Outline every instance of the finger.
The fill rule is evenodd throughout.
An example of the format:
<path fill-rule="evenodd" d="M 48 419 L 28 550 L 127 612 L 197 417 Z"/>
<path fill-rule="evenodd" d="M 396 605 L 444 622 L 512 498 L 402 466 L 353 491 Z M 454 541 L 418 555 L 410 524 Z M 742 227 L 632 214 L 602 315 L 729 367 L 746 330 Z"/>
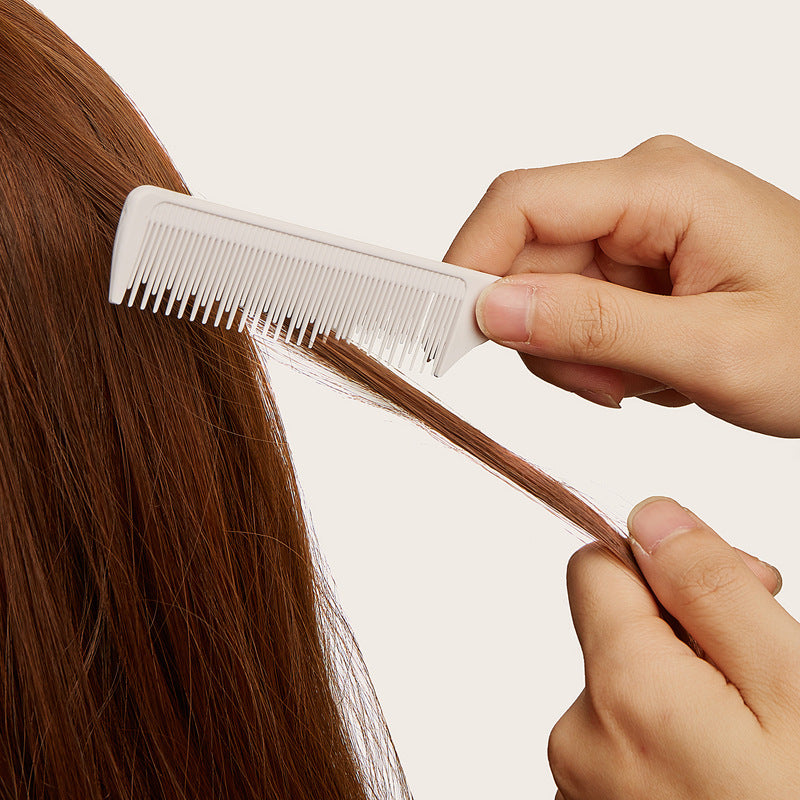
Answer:
<path fill-rule="evenodd" d="M 648 378 L 605 367 L 559 361 L 533 356 L 529 354 L 520 354 L 523 362 L 530 371 L 538 377 L 558 387 L 577 394 L 586 399 L 597 404 L 612 408 L 619 408 L 623 398 L 640 396 L 664 390 L 664 385 Z"/>
<path fill-rule="evenodd" d="M 685 406 L 691 404 L 692 400 L 681 393 L 671 389 L 664 389 L 666 390 L 644 393 L 637 395 L 637 398 L 647 402 L 662 406 L 675 408 Z"/>
<path fill-rule="evenodd" d="M 779 593 L 783 585 L 783 579 L 781 574 L 775 567 L 740 549 L 734 547 L 734 549 L 750 570 L 770 593 L 775 596 Z"/>
<path fill-rule="evenodd" d="M 693 514 L 669 498 L 649 498 L 632 511 L 628 523 L 632 538 L 634 554 L 645 578 L 661 603 L 699 643 L 710 659 L 737 688 L 747 704 L 756 714 L 766 706 L 786 702 L 797 690 L 796 667 L 800 654 L 795 646 L 798 625 L 779 605 L 739 554 Z"/>
<path fill-rule="evenodd" d="M 574 273 L 609 281 L 627 287 L 658 294 L 671 294 L 672 283 L 667 269 L 654 269 L 638 265 L 622 264 L 612 260 L 595 243 L 591 242 L 568 245 L 556 245 L 533 241 L 526 244 L 511 264 L 507 274 L 521 274 L 529 272 L 544 273 Z"/>
<path fill-rule="evenodd" d="M 618 263 L 660 267 L 667 266 L 679 243 L 685 236 L 692 218 L 693 202 L 691 189 L 675 170 L 675 164 L 700 151 L 684 142 L 671 139 L 648 149 L 645 158 L 634 152 L 624 158 L 565 165 L 504 173 L 495 180 L 459 232 L 445 257 L 445 261 L 498 275 L 508 275 L 512 263 L 528 242 L 536 241 L 551 244 L 573 244 L 598 240 L 605 251 Z"/>
<path fill-rule="evenodd" d="M 594 262 L 600 276 L 613 283 L 631 288 L 656 294 L 668 295 L 672 293 L 673 285 L 669 270 L 665 269 L 654 269 L 637 265 L 622 264 L 613 260 L 597 246 Z"/>
<path fill-rule="evenodd" d="M 458 233 L 444 257 L 443 261 L 497 275 L 509 274 L 513 263 L 528 243 L 537 242 L 553 245 L 573 245 L 591 242 L 611 231 L 624 210 L 619 171 L 611 162 L 602 161 L 591 164 L 573 164 L 534 170 L 521 170 L 502 174 L 494 181 Z M 572 205 L 570 217 L 559 224 L 552 218 L 553 210 L 549 202 L 557 202 L 558 197 L 561 205 Z M 593 190 L 592 202 L 585 202 L 586 192 Z M 609 202 L 609 196 L 620 196 L 616 202 Z"/>
<path fill-rule="evenodd" d="M 711 375 L 721 373 L 727 363 L 719 357 L 728 340 L 721 332 L 730 332 L 731 317 L 746 325 L 742 311 L 749 300 L 747 296 L 723 293 L 676 297 L 666 297 L 638 291 L 580 275 L 525 274 L 502 279 L 481 294 L 476 307 L 477 321 L 484 333 L 497 342 L 538 357 L 608 367 L 645 376 L 688 395 L 694 389 L 707 385 Z"/>
<path fill-rule="evenodd" d="M 550 273 L 584 273 L 594 262 L 596 248 L 592 242 L 569 245 L 555 245 L 538 242 L 528 242 L 517 255 L 508 270 L 508 274 L 519 274 L 527 272 Z"/>
<path fill-rule="evenodd" d="M 587 676 L 593 672 L 602 672 L 610 659 L 622 662 L 630 661 L 631 650 L 642 648 L 650 650 L 654 645 L 662 649 L 662 655 L 669 652 L 684 655 L 686 647 L 675 637 L 666 621 L 661 619 L 658 606 L 647 586 L 631 571 L 624 568 L 607 554 L 599 544 L 593 543 L 580 549 L 570 559 L 567 570 L 567 587 L 573 623 L 585 660 Z M 611 673 L 619 671 L 612 666 Z"/>
<path fill-rule="evenodd" d="M 626 643 L 631 641 L 633 628 L 641 624 L 647 627 L 652 619 L 659 616 L 660 611 L 650 591 L 634 576 L 609 557 L 600 544 L 593 543 L 578 550 L 570 560 L 567 572 L 567 585 L 571 611 L 576 632 L 587 662 L 609 654 L 613 650 L 612 642 L 617 641 L 624 650 L 630 649 Z M 761 584 L 774 596 L 780 591 L 783 582 L 780 574 L 774 567 L 735 547 L 734 551 Z M 672 633 L 666 626 L 662 629 L 672 639 Z M 677 650 L 683 651 L 682 644 L 676 639 Z"/>

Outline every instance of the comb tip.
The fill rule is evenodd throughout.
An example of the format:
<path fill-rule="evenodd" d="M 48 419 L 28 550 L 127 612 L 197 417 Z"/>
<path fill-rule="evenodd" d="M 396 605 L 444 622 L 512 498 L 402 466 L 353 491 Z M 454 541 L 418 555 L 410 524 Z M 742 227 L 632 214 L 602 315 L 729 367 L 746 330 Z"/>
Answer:
<path fill-rule="evenodd" d="M 435 361 L 433 371 L 434 377 L 441 377 L 458 361 L 471 350 L 487 340 L 474 322 L 470 325 L 462 321 L 460 325 L 454 326 L 441 351 L 434 357 Z M 471 310 L 465 313 L 462 309 L 462 313 L 468 320 Z"/>

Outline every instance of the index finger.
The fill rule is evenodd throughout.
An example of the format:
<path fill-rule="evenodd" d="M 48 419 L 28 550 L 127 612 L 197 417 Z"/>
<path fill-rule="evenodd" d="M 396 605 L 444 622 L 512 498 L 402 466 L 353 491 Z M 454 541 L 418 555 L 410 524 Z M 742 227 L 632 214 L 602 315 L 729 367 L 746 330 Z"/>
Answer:
<path fill-rule="evenodd" d="M 632 729 L 640 732 L 656 730 L 658 720 L 675 708 L 677 690 L 687 707 L 700 706 L 709 693 L 721 691 L 728 685 L 723 675 L 711 664 L 695 655 L 691 648 L 678 638 L 660 614 L 656 601 L 640 578 L 624 568 L 596 545 L 590 545 L 578 551 L 570 560 L 567 576 L 570 606 L 574 625 L 583 654 L 587 697 L 596 715 L 610 712 Z M 682 725 L 687 722 L 686 716 L 677 715 L 668 726 L 681 738 Z M 667 736 L 671 731 L 665 726 L 658 735 Z"/>
<path fill-rule="evenodd" d="M 620 653 L 629 653 L 631 647 L 652 646 L 657 642 L 663 653 L 688 654 L 693 652 L 677 638 L 667 622 L 662 618 L 658 604 L 640 577 L 611 558 L 599 544 L 593 543 L 580 549 L 570 559 L 567 571 L 567 586 L 573 622 L 588 670 L 604 666 L 609 658 L 619 658 Z"/>
<path fill-rule="evenodd" d="M 718 166 L 724 163 L 678 137 L 657 135 L 619 158 L 503 173 L 491 185 L 476 209 L 463 226 L 445 257 L 446 261 L 498 275 L 507 275 L 517 255 L 531 242 L 559 245 L 597 242 L 606 255 L 619 264 L 661 268 L 667 267 L 687 235 L 696 211 L 695 185 L 699 174 L 707 181 L 709 163 Z"/>
<path fill-rule="evenodd" d="M 567 245 L 589 242 L 608 235 L 615 229 L 625 210 L 623 171 L 616 160 L 587 162 L 535 169 L 506 172 L 494 180 L 477 206 L 459 231 L 444 258 L 446 262 L 498 275 L 508 275 L 514 261 L 526 245 L 535 242 L 548 244 Z"/>

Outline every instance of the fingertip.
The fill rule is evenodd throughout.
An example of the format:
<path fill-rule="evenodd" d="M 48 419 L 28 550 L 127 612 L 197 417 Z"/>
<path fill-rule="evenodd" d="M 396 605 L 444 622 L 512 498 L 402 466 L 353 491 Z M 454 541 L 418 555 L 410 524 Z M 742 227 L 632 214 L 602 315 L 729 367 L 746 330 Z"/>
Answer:
<path fill-rule="evenodd" d="M 783 579 L 779 570 L 772 565 L 738 548 L 734 548 L 744 562 L 748 567 L 771 594 L 775 597 L 780 591 L 783 584 Z"/>
<path fill-rule="evenodd" d="M 760 562 L 773 571 L 775 575 L 776 579 L 776 585 L 771 591 L 772 596 L 775 597 L 781 591 L 783 584 L 783 580 L 782 575 L 778 569 L 773 566 L 768 564 L 765 562 Z"/>
<path fill-rule="evenodd" d="M 588 401 L 601 406 L 609 408 L 621 409 L 621 399 L 617 400 L 610 393 L 598 390 L 588 389 L 576 390 L 575 394 Z"/>
<path fill-rule="evenodd" d="M 707 525 L 693 513 L 670 498 L 662 496 L 653 496 L 642 501 L 631 510 L 627 523 L 631 536 L 632 549 L 636 555 L 650 556 L 661 543 L 675 534 L 691 530 L 708 530 Z M 733 548 L 750 570 L 774 597 L 781 590 L 783 581 L 781 574 L 775 567 L 737 548 Z"/>
<path fill-rule="evenodd" d="M 661 542 L 680 532 L 697 528 L 698 520 L 694 515 L 671 498 L 663 496 L 651 496 L 637 504 L 631 511 L 627 520 L 627 526 L 632 538 L 646 554 L 651 555 Z"/>
<path fill-rule="evenodd" d="M 492 340 L 513 345 L 526 343 L 529 339 L 532 325 L 531 318 L 533 312 L 535 287 L 525 282 L 500 280 L 484 289 L 476 303 L 476 318 L 483 333 Z"/>
<path fill-rule="evenodd" d="M 613 641 L 620 647 L 625 647 L 634 628 L 642 634 L 647 630 L 661 630 L 660 623 L 654 628 L 649 626 L 659 618 L 659 609 L 653 595 L 644 583 L 630 568 L 626 568 L 601 545 L 595 542 L 581 548 L 572 555 L 567 566 L 567 587 L 570 610 L 578 639 L 586 659 L 595 661 L 605 659 L 610 653 L 609 643 Z"/>

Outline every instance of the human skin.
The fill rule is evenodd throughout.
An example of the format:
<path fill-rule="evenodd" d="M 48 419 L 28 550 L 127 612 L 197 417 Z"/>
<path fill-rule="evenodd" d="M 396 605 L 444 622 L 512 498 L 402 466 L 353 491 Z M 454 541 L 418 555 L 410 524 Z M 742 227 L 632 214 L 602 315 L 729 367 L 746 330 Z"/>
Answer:
<path fill-rule="evenodd" d="M 778 436 L 800 436 L 800 395 L 796 391 L 800 352 L 800 268 L 800 202 L 770 184 L 677 138 L 665 135 L 648 141 L 619 159 L 505 173 L 495 180 L 454 241 L 444 260 L 506 277 L 481 295 L 476 312 L 480 326 L 489 337 L 520 352 L 528 368 L 545 380 L 608 407 L 633 396 L 662 405 L 695 404 L 733 424 Z M 800 626 L 772 597 L 781 580 L 771 568 L 729 546 L 700 520 L 673 501 L 661 497 L 636 506 L 629 519 L 632 549 L 650 589 L 593 545 L 580 550 L 570 563 L 567 582 L 574 622 L 584 655 L 586 688 L 554 728 L 548 749 L 561 800 L 728 800 L 798 798 L 800 788 Z M 702 648 L 706 659 L 697 657 L 661 619 L 653 594 Z"/>
<path fill-rule="evenodd" d="M 665 624 L 648 589 L 595 546 L 584 547 L 569 561 L 568 586 L 573 619 L 584 656 L 586 687 L 551 732 L 548 755 L 561 800 L 572 800 L 790 800 L 800 795 L 800 626 L 772 596 L 780 581 L 765 567 L 750 569 L 741 556 L 693 514 L 668 498 L 652 498 L 633 509 L 629 521 L 633 553 L 654 595 L 705 650 L 706 660 L 697 657 Z"/>
<path fill-rule="evenodd" d="M 547 381 L 605 405 L 618 406 L 622 398 L 634 396 L 663 405 L 695 403 L 715 415 L 743 427 L 778 436 L 800 436 L 800 397 L 795 382 L 800 354 L 796 345 L 800 334 L 800 268 L 800 201 L 749 173 L 678 138 L 661 135 L 644 143 L 621 158 L 504 173 L 494 181 L 455 239 L 444 260 L 505 277 L 482 294 L 477 307 L 478 322 L 488 337 L 518 350 L 529 369 Z"/>

